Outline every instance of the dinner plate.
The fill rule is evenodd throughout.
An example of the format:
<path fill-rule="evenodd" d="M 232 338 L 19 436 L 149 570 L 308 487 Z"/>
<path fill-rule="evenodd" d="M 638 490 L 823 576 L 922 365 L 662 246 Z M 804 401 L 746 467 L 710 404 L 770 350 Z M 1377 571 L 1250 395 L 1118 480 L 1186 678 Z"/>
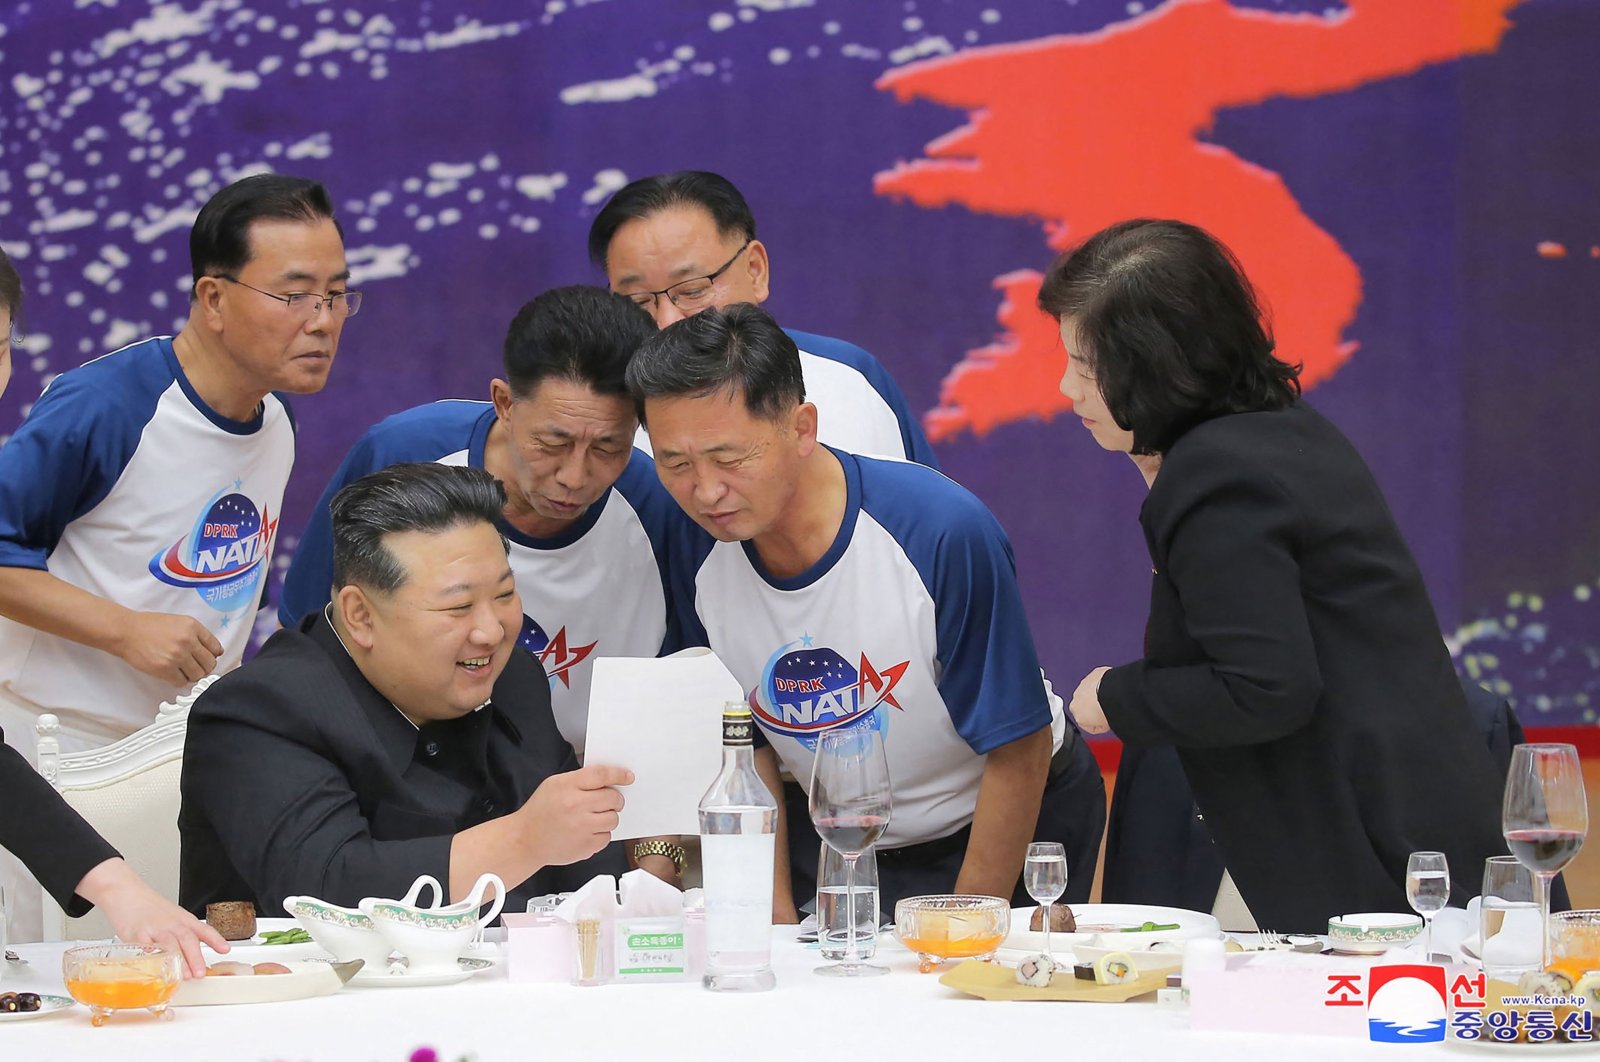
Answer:
<path fill-rule="evenodd" d="M 363 970 L 349 980 L 350 987 L 375 988 L 395 988 L 440 986 L 458 983 L 495 966 L 495 962 L 487 959 L 471 958 L 457 959 L 458 970 L 433 974 L 414 975 L 396 965 L 387 970 Z"/>
<path fill-rule="evenodd" d="M 48 1016 L 73 1007 L 77 1004 L 68 996 L 40 994 L 41 1005 L 39 1010 L 0 1013 L 0 1022 L 16 1021 L 34 1019 Z"/>
<path fill-rule="evenodd" d="M 1052 952 L 1059 953 L 1082 945 L 1132 952 L 1144 949 L 1155 943 L 1199 938 L 1220 939 L 1222 935 L 1218 921 L 1210 914 L 1175 908 L 1145 905 L 1085 903 L 1070 905 L 1079 929 L 1069 933 L 1051 932 Z M 1044 934 L 1027 929 L 1035 907 L 1013 909 L 1010 932 L 1001 947 L 1028 953 L 1038 953 L 1044 951 Z M 1121 932 L 1122 928 L 1142 925 L 1147 922 L 1178 925 L 1176 930 Z"/>
<path fill-rule="evenodd" d="M 174 1006 L 203 1006 L 281 1002 L 329 995 L 339 990 L 345 984 L 331 962 L 310 960 L 283 961 L 290 971 L 286 974 L 262 974 L 243 976 L 212 976 L 182 981 L 170 1002 Z M 278 959 L 241 959 L 235 961 L 282 961 Z M 270 946 L 268 952 L 281 950 Z M 225 961 L 234 961 L 231 955 Z"/>

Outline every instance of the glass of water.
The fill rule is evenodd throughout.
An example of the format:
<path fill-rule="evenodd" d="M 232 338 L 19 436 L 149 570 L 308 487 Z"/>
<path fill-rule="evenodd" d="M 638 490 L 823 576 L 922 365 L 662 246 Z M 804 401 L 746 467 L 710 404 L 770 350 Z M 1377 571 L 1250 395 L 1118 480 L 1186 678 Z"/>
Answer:
<path fill-rule="evenodd" d="M 1055 842 L 1034 842 L 1027 849 L 1024 871 L 1024 885 L 1030 896 L 1039 903 L 1043 911 L 1044 952 L 1052 957 L 1050 938 L 1051 906 L 1064 893 L 1067 882 L 1067 863 L 1063 845 Z"/>
<path fill-rule="evenodd" d="M 849 944 L 849 910 L 845 859 L 825 841 L 821 847 L 818 868 L 817 911 L 819 951 L 824 959 L 837 962 L 847 959 Z M 854 907 L 856 922 L 855 944 L 857 957 L 863 961 L 873 957 L 880 918 L 879 911 L 879 878 L 875 850 L 869 847 L 857 858 L 854 877 Z"/>
<path fill-rule="evenodd" d="M 1542 925 L 1535 875 L 1515 857 L 1507 855 L 1487 858 L 1485 863 L 1480 901 L 1480 928 L 1478 954 L 1485 973 L 1491 979 L 1515 983 L 1523 973 L 1540 968 L 1542 959 Z"/>
<path fill-rule="evenodd" d="M 1431 961 L 1431 927 L 1434 916 L 1447 905 L 1450 893 L 1449 869 L 1444 852 L 1412 852 L 1408 860 L 1405 888 L 1409 904 L 1425 921 L 1424 961 Z"/>

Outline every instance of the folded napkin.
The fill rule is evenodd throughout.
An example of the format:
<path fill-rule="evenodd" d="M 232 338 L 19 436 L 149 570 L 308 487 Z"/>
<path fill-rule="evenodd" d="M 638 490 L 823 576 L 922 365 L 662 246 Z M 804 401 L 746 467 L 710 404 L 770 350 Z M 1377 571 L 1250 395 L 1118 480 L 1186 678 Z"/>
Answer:
<path fill-rule="evenodd" d="M 611 875 L 598 875 L 565 899 L 555 909 L 556 916 L 572 922 L 580 918 L 598 918 L 606 921 L 622 918 L 675 917 L 687 909 L 703 906 L 703 893 L 697 889 L 684 893 L 641 868 L 623 874 L 620 880 Z"/>
<path fill-rule="evenodd" d="M 557 917 L 574 923 L 581 918 L 611 919 L 615 914 L 617 907 L 617 881 L 613 875 L 598 875 L 559 903 L 554 912 Z"/>

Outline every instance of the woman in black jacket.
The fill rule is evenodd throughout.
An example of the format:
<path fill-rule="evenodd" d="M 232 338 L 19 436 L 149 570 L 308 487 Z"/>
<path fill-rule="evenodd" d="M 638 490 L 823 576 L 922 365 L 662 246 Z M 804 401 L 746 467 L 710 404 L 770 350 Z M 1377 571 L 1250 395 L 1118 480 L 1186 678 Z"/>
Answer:
<path fill-rule="evenodd" d="M 1404 881 L 1408 853 L 1443 850 L 1453 866 L 1453 902 L 1474 895 L 1484 858 L 1506 851 L 1499 829 L 1500 779 L 1468 713 L 1419 571 L 1369 470 L 1342 433 L 1300 399 L 1297 368 L 1276 359 L 1251 288 L 1233 256 L 1207 232 L 1180 222 L 1138 220 L 1106 229 L 1054 263 L 1040 290 L 1040 308 L 1058 318 L 1070 362 L 1060 387 L 1101 447 L 1130 454 L 1151 487 L 1140 517 L 1154 570 L 1144 658 L 1117 668 L 1095 668 L 1075 692 L 1070 709 L 1085 732 L 1116 731 L 1133 757 L 1142 749 L 1173 748 L 1232 880 L 1259 924 L 1280 931 L 1325 932 L 1327 919 L 1349 911 L 1407 911 Z M 1139 837 L 1115 835 L 1129 823 L 1114 805 L 1108 851 L 1138 852 Z"/>

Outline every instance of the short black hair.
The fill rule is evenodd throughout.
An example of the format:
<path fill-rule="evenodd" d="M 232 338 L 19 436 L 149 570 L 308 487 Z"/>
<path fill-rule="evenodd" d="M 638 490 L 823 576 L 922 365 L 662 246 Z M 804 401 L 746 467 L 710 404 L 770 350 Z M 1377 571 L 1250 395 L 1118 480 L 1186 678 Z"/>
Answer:
<path fill-rule="evenodd" d="M 14 325 L 20 315 L 23 295 L 20 275 L 2 247 L 0 247 L 0 308 L 4 308 L 9 314 Z"/>
<path fill-rule="evenodd" d="M 1052 317 L 1072 319 L 1081 350 L 1108 409 L 1118 426 L 1133 433 L 1133 453 L 1161 454 L 1194 425 L 1223 414 L 1278 409 L 1293 403 L 1300 394 L 1299 367 L 1279 360 L 1254 291 L 1235 256 L 1220 241 L 1199 227 L 1179 221 L 1135 219 L 1106 228 L 1055 261 L 1041 285 L 1037 305 Z"/>
<path fill-rule="evenodd" d="M 747 410 L 754 416 L 773 419 L 806 400 L 798 347 L 766 311 L 753 304 L 739 302 L 720 309 L 713 307 L 667 326 L 643 345 L 627 368 L 627 383 L 644 420 L 644 401 L 650 397 L 704 396 L 726 391 L 741 393 Z"/>
<path fill-rule="evenodd" d="M 324 219 L 333 221 L 342 239 L 343 231 L 338 222 L 328 193 L 322 184 L 308 179 L 268 173 L 246 177 L 227 186 L 215 194 L 200 211 L 190 232 L 190 252 L 193 284 L 207 276 L 222 274 L 236 275 L 250 261 L 249 227 L 258 220 L 281 220 L 311 223 Z"/>
<path fill-rule="evenodd" d="M 644 178 L 631 182 L 612 196 L 592 222 L 588 238 L 588 251 L 591 261 L 602 270 L 606 268 L 609 248 L 617 231 L 626 223 L 650 217 L 666 209 L 681 206 L 698 206 L 710 214 L 720 236 L 752 241 L 756 236 L 755 219 L 744 197 L 728 179 L 710 171 L 683 170 Z"/>
<path fill-rule="evenodd" d="M 543 380 L 554 377 L 584 384 L 600 395 L 628 395 L 625 370 L 636 350 L 658 330 L 651 315 L 629 299 L 592 285 L 573 285 L 544 292 L 523 306 L 511 323 L 503 347 L 504 372 L 516 398 L 528 397 Z"/>
<path fill-rule="evenodd" d="M 501 483 L 483 469 L 430 463 L 400 463 L 362 477 L 339 490 L 330 503 L 333 540 L 334 593 L 352 583 L 372 592 L 390 593 L 402 586 L 409 574 L 384 544 L 387 535 L 410 531 L 437 533 L 462 525 L 483 522 L 497 529 L 507 498 Z"/>

